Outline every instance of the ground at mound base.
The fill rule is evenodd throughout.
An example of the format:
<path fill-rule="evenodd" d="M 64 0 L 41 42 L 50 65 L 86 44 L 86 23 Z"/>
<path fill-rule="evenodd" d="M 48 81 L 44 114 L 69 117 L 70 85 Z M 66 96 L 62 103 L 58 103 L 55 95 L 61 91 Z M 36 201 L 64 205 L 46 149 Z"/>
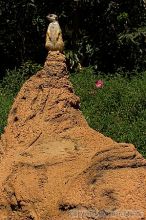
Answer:
<path fill-rule="evenodd" d="M 8 124 L 5 129 L 5 133 L 1 136 L 0 145 L 1 158 L 0 169 L 0 219 L 21 220 L 65 220 L 113 219 L 119 220 L 127 219 L 142 220 L 146 219 L 146 161 L 137 151 L 133 145 L 123 143 L 119 144 L 111 139 L 106 137 L 90 128 L 79 109 L 79 98 L 74 94 L 72 86 L 69 81 L 65 61 L 64 55 L 56 52 L 51 52 L 48 56 L 43 69 L 33 76 L 24 84 L 14 102 L 8 118 Z"/>

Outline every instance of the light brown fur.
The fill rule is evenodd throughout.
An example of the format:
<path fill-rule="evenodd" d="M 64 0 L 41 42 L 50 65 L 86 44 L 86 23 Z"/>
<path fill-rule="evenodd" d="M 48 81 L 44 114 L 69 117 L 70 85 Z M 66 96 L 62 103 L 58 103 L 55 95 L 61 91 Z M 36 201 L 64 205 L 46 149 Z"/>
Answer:
<path fill-rule="evenodd" d="M 58 51 L 62 52 L 64 48 L 64 44 L 62 36 L 62 32 L 60 26 L 58 22 L 58 18 L 57 15 L 53 14 L 48 15 L 47 17 L 50 22 L 50 23 L 47 30 L 46 37 L 46 42 L 45 46 L 48 51 Z"/>

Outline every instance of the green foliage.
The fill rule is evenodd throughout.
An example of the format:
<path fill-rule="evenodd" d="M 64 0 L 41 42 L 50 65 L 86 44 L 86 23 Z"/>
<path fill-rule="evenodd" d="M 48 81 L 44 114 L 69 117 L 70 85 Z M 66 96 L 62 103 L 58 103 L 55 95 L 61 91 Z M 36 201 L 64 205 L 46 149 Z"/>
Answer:
<path fill-rule="evenodd" d="M 121 13 L 117 16 L 117 18 L 118 22 L 122 23 L 126 23 L 128 20 L 128 16 L 129 18 L 128 13 L 124 12 L 123 12 Z"/>
<path fill-rule="evenodd" d="M 7 70 L 6 74 L 2 81 L 0 83 L 0 123 L 0 133 L 2 133 L 7 121 L 7 116 L 11 106 L 13 102 L 13 100 L 20 88 L 27 78 L 37 71 L 41 68 L 41 66 L 37 64 L 34 64 L 30 61 L 29 61 L 25 63 L 18 69 L 15 68 L 14 70 Z"/>
<path fill-rule="evenodd" d="M 19 67 L 21 68 L 16 68 L 13 70 L 7 70 L 5 76 L 4 75 L 3 79 L 0 84 L 0 92 L 5 94 L 6 95 L 13 94 L 11 95 L 15 96 L 26 79 L 32 75 L 33 74 L 37 72 L 41 67 L 40 65 L 32 63 L 32 61 L 28 61 L 26 62 Z"/>
<path fill-rule="evenodd" d="M 1 19 L 0 28 L 0 47 L 1 53 L 0 57 L 3 61 L 1 66 L 1 70 L 6 71 L 4 70 L 13 67 L 18 66 L 22 63 L 31 58 L 33 60 L 38 60 L 36 59 L 42 60 L 39 54 L 40 52 L 42 57 L 41 49 L 43 44 L 44 44 L 43 39 L 45 35 L 45 20 L 41 14 L 41 9 L 43 5 L 42 3 L 38 6 L 34 0 L 24 0 L 20 2 L 16 0 L 7 1 L 3 0 L 0 0 L 0 21 Z"/>
<path fill-rule="evenodd" d="M 31 62 L 31 61 L 27 61 L 29 62 L 25 62 L 20 68 L 17 69 L 16 67 L 14 70 L 7 70 L 5 77 L 3 79 L 0 83 L 0 133 L 2 133 L 7 121 L 7 116 L 11 106 L 14 98 L 20 89 L 25 80 L 33 74 L 37 72 L 41 67 L 40 65 Z"/>
<path fill-rule="evenodd" d="M 44 47 L 45 43 L 45 35 L 48 23 L 45 16 L 49 13 L 55 13 L 59 15 L 59 20 L 63 33 L 63 37 L 65 41 L 65 48 L 67 52 L 72 51 L 73 55 L 69 54 L 70 67 L 75 68 L 78 58 L 82 66 L 92 65 L 96 69 L 101 71 L 110 72 L 116 71 L 120 66 L 127 70 L 140 69 L 145 69 L 146 52 L 145 37 L 145 31 L 142 30 L 146 23 L 146 10 L 143 0 L 139 0 L 135 1 L 129 0 L 118 1 L 114 0 L 96 0 L 60 1 L 58 6 L 58 0 L 53 0 L 49 1 L 45 0 L 40 1 L 28 0 L 24 0 L 20 2 L 13 0 L 10 1 L 0 0 L 0 17 L 1 21 L 0 28 L 0 48 L 1 54 L 0 59 L 4 60 L 0 68 L 2 79 L 2 70 L 4 73 L 6 68 L 17 66 L 29 59 L 40 63 L 44 62 L 46 52 Z M 138 28 L 139 36 L 133 39 L 132 35 L 134 36 Z"/>
<path fill-rule="evenodd" d="M 70 50 L 71 51 L 66 51 L 65 54 L 67 61 L 69 69 L 72 70 L 73 68 L 73 70 L 77 69 L 79 64 L 80 64 L 80 61 L 78 57 L 77 53 L 74 52 Z"/>
<path fill-rule="evenodd" d="M 142 154 L 146 156 L 146 71 L 141 76 L 137 74 L 133 78 L 129 79 L 118 74 L 116 75 L 105 76 L 100 73 L 94 76 L 92 68 L 87 68 L 76 74 L 72 74 L 70 77 L 73 84 L 75 88 L 76 93 L 81 97 L 81 109 L 90 126 L 95 129 L 114 139 L 119 142 L 124 142 L 133 143 L 138 149 Z M 100 79 L 104 81 L 104 88 L 96 88 L 95 81 Z"/>
<path fill-rule="evenodd" d="M 117 62 L 119 62 L 119 66 L 123 66 L 122 65 L 129 70 L 135 69 L 139 70 L 144 69 L 146 68 L 146 31 L 146 27 L 142 27 L 144 28 L 140 28 L 133 30 L 131 33 L 130 31 L 126 33 L 121 33 L 118 35 L 119 53 L 124 55 L 124 54 L 126 50 L 126 56 L 121 56 L 121 59 Z"/>
<path fill-rule="evenodd" d="M 12 94 L 6 95 L 0 93 L 0 134 L 2 133 L 7 122 L 7 116 L 13 101 L 13 97 L 10 95 Z"/>

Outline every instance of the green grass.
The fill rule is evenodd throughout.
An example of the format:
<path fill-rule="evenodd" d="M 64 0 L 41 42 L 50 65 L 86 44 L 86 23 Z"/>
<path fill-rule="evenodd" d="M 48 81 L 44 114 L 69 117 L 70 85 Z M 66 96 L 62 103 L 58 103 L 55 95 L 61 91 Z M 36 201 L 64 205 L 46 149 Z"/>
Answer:
<path fill-rule="evenodd" d="M 87 68 L 78 73 L 70 75 L 70 78 L 74 86 L 76 94 L 81 97 L 81 109 L 84 115 L 90 126 L 96 130 L 101 132 L 119 142 L 133 143 L 142 154 L 146 157 L 146 72 L 140 75 L 136 75 L 132 78 L 128 80 L 128 77 L 119 75 L 113 76 L 97 75 L 93 74 L 92 68 Z M 104 88 L 96 88 L 95 81 L 100 79 L 104 81 Z"/>
<path fill-rule="evenodd" d="M 18 69 L 15 68 L 14 70 L 7 70 L 5 76 L 1 82 L 0 83 L 0 134 L 3 133 L 5 127 L 7 123 L 7 117 L 12 104 L 14 98 L 27 78 L 31 77 L 30 76 L 41 68 L 41 66 L 37 64 L 35 64 L 30 61 L 29 61 L 25 63 Z"/>
<path fill-rule="evenodd" d="M 130 80 L 128 77 L 120 75 L 110 75 L 94 74 L 92 68 L 84 68 L 81 72 L 77 73 L 70 74 L 70 79 L 72 82 L 76 93 L 81 99 L 81 109 L 86 119 L 91 127 L 100 132 L 110 137 L 119 142 L 133 143 L 142 154 L 146 157 L 146 72 L 139 74 L 135 74 Z M 7 116 L 13 101 L 13 99 L 19 90 L 24 81 L 31 75 L 37 71 L 41 67 L 31 63 L 27 63 L 19 69 L 7 72 L 6 76 L 0 84 L 0 133 L 2 133 L 7 120 Z M 95 82 L 100 79 L 104 81 L 104 88 L 96 88 Z"/>
<path fill-rule="evenodd" d="M 7 116 L 13 101 L 13 99 L 10 95 L 8 96 L 3 95 L 5 94 L 0 94 L 0 134 L 2 133 L 7 122 Z"/>

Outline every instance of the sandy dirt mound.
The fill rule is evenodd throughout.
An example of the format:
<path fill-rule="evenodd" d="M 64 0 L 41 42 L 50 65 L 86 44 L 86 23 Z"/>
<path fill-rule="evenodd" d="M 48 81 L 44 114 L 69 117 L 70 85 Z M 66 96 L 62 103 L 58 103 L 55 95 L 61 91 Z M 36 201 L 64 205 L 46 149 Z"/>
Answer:
<path fill-rule="evenodd" d="M 117 143 L 111 139 L 106 137 L 90 128 L 79 109 L 80 100 L 74 93 L 68 78 L 64 55 L 56 52 L 50 52 L 48 56 L 43 69 L 26 81 L 15 100 L 8 118 L 8 124 L 0 140 L 0 154 L 1 158 L 0 165 L 0 220 L 77 220 L 82 219 L 86 220 L 105 219 L 146 219 L 146 161 L 137 151 L 133 145 Z"/>

